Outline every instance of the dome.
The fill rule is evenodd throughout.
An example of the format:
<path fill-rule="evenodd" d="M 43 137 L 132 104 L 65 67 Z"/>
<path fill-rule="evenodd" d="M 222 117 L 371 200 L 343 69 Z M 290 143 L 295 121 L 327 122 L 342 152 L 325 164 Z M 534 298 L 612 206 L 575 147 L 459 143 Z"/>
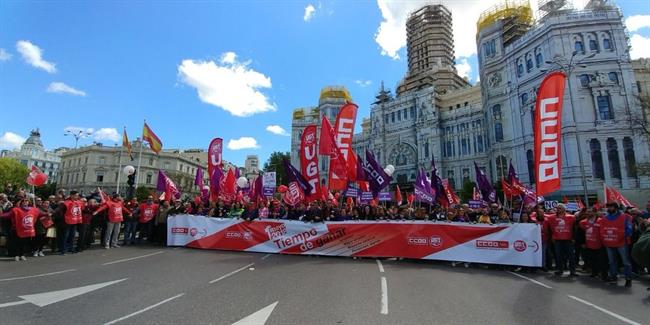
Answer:
<path fill-rule="evenodd" d="M 32 131 L 31 130 L 30 135 L 24 143 L 24 145 L 30 145 L 34 146 L 43 147 L 42 140 L 41 142 L 39 129 L 38 128 Z"/>

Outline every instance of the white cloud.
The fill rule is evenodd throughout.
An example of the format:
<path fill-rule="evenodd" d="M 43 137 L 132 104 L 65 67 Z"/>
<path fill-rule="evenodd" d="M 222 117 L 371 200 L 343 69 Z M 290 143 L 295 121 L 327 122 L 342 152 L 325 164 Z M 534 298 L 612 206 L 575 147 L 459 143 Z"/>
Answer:
<path fill-rule="evenodd" d="M 303 18 L 305 22 L 309 22 L 312 19 L 316 9 L 315 8 L 312 4 L 310 4 L 304 8 L 304 16 Z"/>
<path fill-rule="evenodd" d="M 3 48 L 0 48 L 0 61 L 7 61 L 11 59 L 12 58 L 12 54 L 8 52 Z"/>
<path fill-rule="evenodd" d="M 371 85 L 372 83 L 372 81 L 370 80 L 355 80 L 354 83 L 361 87 L 366 87 Z"/>
<path fill-rule="evenodd" d="M 51 82 L 46 90 L 46 91 L 50 93 L 64 93 L 73 95 L 78 96 L 86 96 L 85 92 L 74 88 L 61 82 Z"/>
<path fill-rule="evenodd" d="M 428 0 L 376 0 L 383 19 L 378 28 L 375 39 L 381 50 L 381 54 L 399 60 L 399 51 L 406 46 L 406 21 L 410 13 L 426 5 L 440 2 Z M 452 13 L 455 53 L 457 58 L 469 57 L 476 53 L 476 23 L 481 13 L 498 4 L 502 4 L 504 0 L 459 0 L 457 1 L 444 1 L 445 5 Z M 574 7 L 579 9 L 584 7 L 586 0 L 572 0 Z M 531 1 L 531 7 L 536 10 L 536 1 Z"/>
<path fill-rule="evenodd" d="M 31 65 L 35 67 L 46 71 L 49 73 L 56 73 L 56 64 L 47 61 L 42 58 L 42 52 L 43 52 L 40 48 L 29 41 L 21 40 L 16 43 L 16 47 L 17 51 L 21 54 L 24 61 Z"/>
<path fill-rule="evenodd" d="M 235 116 L 245 117 L 260 113 L 276 110 L 275 104 L 270 102 L 266 95 L 262 93 L 260 89 L 271 88 L 271 78 L 249 67 L 250 62 L 239 62 L 235 53 L 227 52 L 222 55 L 219 63 L 212 61 L 191 60 L 187 59 L 182 61 L 178 68 L 179 79 L 188 85 L 196 88 L 201 101 L 221 108 Z"/>
<path fill-rule="evenodd" d="M 15 133 L 11 132 L 5 132 L 0 138 L 0 149 L 7 149 L 11 150 L 19 148 L 24 142 L 27 139 Z"/>
<path fill-rule="evenodd" d="M 288 136 L 290 136 L 289 135 L 285 129 L 278 125 L 268 125 L 266 128 L 267 131 L 277 135 Z"/>
<path fill-rule="evenodd" d="M 256 149 L 260 148 L 255 138 L 249 137 L 241 137 L 238 139 L 230 139 L 228 143 L 228 149 L 232 150 L 251 149 Z"/>
<path fill-rule="evenodd" d="M 65 133 L 69 132 L 73 134 L 80 134 L 80 138 L 87 138 L 89 137 L 96 141 L 104 141 L 108 140 L 116 143 L 120 141 L 121 137 L 120 133 L 118 132 L 116 128 L 101 128 L 97 129 L 84 127 L 73 126 L 69 126 L 63 129 Z"/>
<path fill-rule="evenodd" d="M 646 58 L 650 58 L 650 37 L 645 37 L 639 34 L 633 34 L 630 39 L 631 46 L 630 55 L 631 59 Z"/>
<path fill-rule="evenodd" d="M 650 15 L 635 15 L 628 17 L 625 21 L 627 28 L 630 32 L 634 32 L 639 30 L 640 29 L 650 27 Z"/>
<path fill-rule="evenodd" d="M 468 62 L 467 58 L 463 58 L 459 60 L 457 60 L 461 63 L 457 63 L 455 66 L 459 76 L 464 77 L 471 79 L 471 73 L 472 69 L 470 64 Z"/>

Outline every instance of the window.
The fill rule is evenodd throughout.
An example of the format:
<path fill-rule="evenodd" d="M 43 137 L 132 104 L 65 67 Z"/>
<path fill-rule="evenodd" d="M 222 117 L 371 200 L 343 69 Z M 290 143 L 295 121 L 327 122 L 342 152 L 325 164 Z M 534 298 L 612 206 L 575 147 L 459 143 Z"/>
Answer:
<path fill-rule="evenodd" d="M 488 41 L 483 44 L 483 50 L 485 59 L 486 58 L 490 58 L 495 56 L 496 54 L 496 44 L 494 39 L 489 41 Z"/>
<path fill-rule="evenodd" d="M 504 179 L 507 174 L 507 161 L 505 157 L 503 156 L 498 156 L 496 160 L 496 163 L 497 177 L 499 180 Z"/>
<path fill-rule="evenodd" d="M 182 173 L 183 168 L 183 164 L 180 164 L 179 167 L 179 169 Z"/>
<path fill-rule="evenodd" d="M 592 174 L 594 178 L 604 179 L 604 173 L 600 142 L 596 139 L 592 139 L 590 142 L 591 159 L 592 165 Z"/>
<path fill-rule="evenodd" d="M 151 184 L 152 180 L 152 174 L 147 174 L 146 177 L 146 184 Z"/>
<path fill-rule="evenodd" d="M 446 141 L 446 146 L 445 144 L 446 150 L 445 148 L 446 156 L 447 157 L 451 157 L 453 156 L 452 151 L 452 142 L 450 141 Z"/>
<path fill-rule="evenodd" d="M 484 148 L 483 137 L 482 135 L 478 135 L 476 139 L 477 143 L 477 151 L 480 153 L 484 152 Z"/>
<path fill-rule="evenodd" d="M 536 65 L 539 68 L 543 63 L 543 57 L 541 53 L 542 52 L 537 52 L 536 57 L 535 55 Z"/>
<path fill-rule="evenodd" d="M 100 165 L 104 165 L 105 163 L 105 157 L 101 156 L 99 158 L 98 156 L 97 164 Z"/>
<path fill-rule="evenodd" d="M 75 175 L 75 181 L 73 182 L 78 183 L 79 183 L 79 175 L 77 172 Z"/>
<path fill-rule="evenodd" d="M 575 41 L 574 46 L 574 50 L 578 52 L 579 53 L 584 53 L 584 46 L 583 42 L 578 40 L 579 41 Z"/>
<path fill-rule="evenodd" d="M 153 158 L 149 158 L 149 166 L 153 166 L 154 160 Z"/>
<path fill-rule="evenodd" d="M 116 172 L 115 175 L 115 182 L 117 182 L 119 177 L 119 172 Z M 85 179 L 85 175 L 84 173 L 84 177 Z"/>
<path fill-rule="evenodd" d="M 170 163 L 168 162 L 164 162 L 164 169 L 169 169 L 170 167 Z"/>
<path fill-rule="evenodd" d="M 401 119 L 401 110 L 399 110 L 397 111 L 398 115 L 397 113 L 398 119 L 398 121 L 401 121 L 402 117 Z"/>
<path fill-rule="evenodd" d="M 589 85 L 590 79 L 589 75 L 585 74 L 583 74 L 579 76 L 579 80 L 582 87 L 588 87 Z"/>
<path fill-rule="evenodd" d="M 522 106 L 526 104 L 528 101 L 528 93 L 524 93 L 520 95 L 521 99 L 521 104 Z"/>
<path fill-rule="evenodd" d="M 529 72 L 531 71 L 533 67 L 533 63 L 532 56 L 529 55 L 526 60 L 526 66 L 527 72 Z"/>
<path fill-rule="evenodd" d="M 408 120 L 408 116 L 407 113 L 408 113 L 406 108 L 404 108 L 403 113 L 405 121 L 407 118 Z"/>
<path fill-rule="evenodd" d="M 619 83 L 618 78 L 618 76 L 616 72 L 609 72 L 608 75 L 610 81 L 616 84 L 618 84 Z"/>
<path fill-rule="evenodd" d="M 613 114 L 611 106 L 611 100 L 609 95 L 599 95 L 601 96 L 597 96 L 597 102 L 600 120 L 608 120 L 613 119 Z"/>
<path fill-rule="evenodd" d="M 609 38 L 605 38 L 604 40 L 603 38 L 603 48 L 607 50 L 611 50 L 612 48 L 611 46 L 611 42 Z"/>
<path fill-rule="evenodd" d="M 495 120 L 501 120 L 502 115 L 501 114 L 501 109 L 500 104 L 497 104 L 492 107 L 493 116 Z"/>
<path fill-rule="evenodd" d="M 626 166 L 627 176 L 631 178 L 637 178 L 637 172 L 635 156 L 634 148 L 632 139 L 626 136 L 623 140 L 623 145 L 624 155 Z"/>
<path fill-rule="evenodd" d="M 594 39 L 590 39 L 589 42 L 589 47 L 591 51 L 598 51 L 598 44 L 596 40 Z"/>
<path fill-rule="evenodd" d="M 86 156 L 84 160 L 84 164 L 88 164 L 88 157 Z"/>
<path fill-rule="evenodd" d="M 462 173 L 463 180 L 463 184 L 469 182 L 470 180 L 470 173 L 469 168 L 463 168 Z"/>
<path fill-rule="evenodd" d="M 411 107 L 410 110 L 411 118 L 416 118 L 415 107 Z"/>
<path fill-rule="evenodd" d="M 429 143 L 427 143 L 429 142 L 425 143 L 424 148 L 424 156 L 428 158 L 429 156 Z"/>
<path fill-rule="evenodd" d="M 103 182 L 104 178 L 104 173 L 102 172 L 96 172 L 96 182 L 100 182 L 99 183 Z"/>
<path fill-rule="evenodd" d="M 520 77 L 523 75 L 524 69 L 522 62 L 521 64 L 520 62 L 517 66 L 517 76 Z"/>
<path fill-rule="evenodd" d="M 454 171 L 452 170 L 448 170 L 447 173 L 447 177 L 449 184 L 449 186 L 453 189 L 455 189 L 455 178 Z"/>
<path fill-rule="evenodd" d="M 385 124 L 388 124 L 389 120 L 389 116 L 387 113 L 385 116 Z"/>
<path fill-rule="evenodd" d="M 395 112 L 391 112 L 391 122 L 394 123 L 395 121 Z"/>
<path fill-rule="evenodd" d="M 621 179 L 621 172 L 620 163 L 617 145 L 615 138 L 608 138 L 606 142 L 609 163 L 610 169 L 610 176 L 614 178 Z"/>
<path fill-rule="evenodd" d="M 495 125 L 495 140 L 496 142 L 500 142 L 503 141 L 503 132 L 502 123 L 500 122 L 496 122 Z"/>
<path fill-rule="evenodd" d="M 467 155 L 469 154 L 469 150 L 468 139 L 462 139 L 461 142 L 461 154 L 463 155 Z"/>
<path fill-rule="evenodd" d="M 532 184 L 536 183 L 535 174 L 535 164 L 534 160 L 533 151 L 528 149 L 526 153 L 527 161 L 528 175 L 529 179 L 529 183 Z"/>

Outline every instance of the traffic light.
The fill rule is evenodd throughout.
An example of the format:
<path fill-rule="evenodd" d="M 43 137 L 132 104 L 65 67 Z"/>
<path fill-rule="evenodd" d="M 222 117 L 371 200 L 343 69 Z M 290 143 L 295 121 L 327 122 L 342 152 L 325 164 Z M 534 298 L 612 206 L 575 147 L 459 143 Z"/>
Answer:
<path fill-rule="evenodd" d="M 127 176 L 127 184 L 130 186 L 134 186 L 135 184 L 135 179 L 136 173 L 134 170 L 133 174 Z"/>

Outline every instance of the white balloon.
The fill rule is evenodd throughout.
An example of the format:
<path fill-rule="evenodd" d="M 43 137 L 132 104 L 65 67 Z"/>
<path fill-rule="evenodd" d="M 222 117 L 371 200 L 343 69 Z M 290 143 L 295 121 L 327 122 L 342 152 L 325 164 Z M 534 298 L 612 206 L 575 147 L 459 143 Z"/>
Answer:
<path fill-rule="evenodd" d="M 202 188 L 205 190 L 209 190 L 211 188 L 207 185 L 206 185 Z"/>
<path fill-rule="evenodd" d="M 244 188 L 247 187 L 248 183 L 248 182 L 247 178 L 242 176 L 242 177 L 239 178 L 236 183 L 240 188 Z"/>
<path fill-rule="evenodd" d="M 129 165 L 128 165 L 124 167 L 123 172 L 128 175 L 132 175 L 135 171 L 135 168 L 133 166 Z"/>
<path fill-rule="evenodd" d="M 394 172 L 395 169 L 393 165 L 388 165 L 384 168 L 384 172 L 389 176 L 392 176 Z"/>

